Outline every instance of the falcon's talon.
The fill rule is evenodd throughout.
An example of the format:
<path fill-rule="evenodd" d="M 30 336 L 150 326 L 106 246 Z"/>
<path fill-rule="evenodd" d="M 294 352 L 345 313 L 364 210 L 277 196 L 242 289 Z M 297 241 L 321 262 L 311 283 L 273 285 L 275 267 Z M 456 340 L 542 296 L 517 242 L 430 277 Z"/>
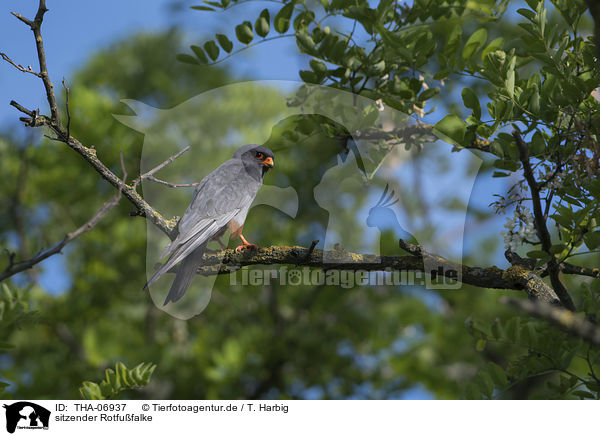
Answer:
<path fill-rule="evenodd" d="M 244 250 L 258 250 L 258 245 L 250 243 L 248 243 L 239 246 L 235 248 L 235 252 L 237 253 L 241 253 Z"/>

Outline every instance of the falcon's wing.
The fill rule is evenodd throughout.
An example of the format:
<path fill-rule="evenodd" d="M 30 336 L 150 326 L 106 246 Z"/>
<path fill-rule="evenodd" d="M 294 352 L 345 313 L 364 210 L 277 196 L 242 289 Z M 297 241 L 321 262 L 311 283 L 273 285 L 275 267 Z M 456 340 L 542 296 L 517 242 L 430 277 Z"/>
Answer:
<path fill-rule="evenodd" d="M 179 262 L 185 258 L 197 248 L 207 241 L 213 236 L 235 216 L 239 211 L 239 209 L 235 209 L 226 214 L 212 218 L 203 220 L 196 225 L 197 231 L 186 240 L 175 246 L 172 242 L 169 246 L 171 250 L 169 259 L 156 271 L 147 283 L 145 287 L 146 288 L 153 284 L 163 275 Z"/>

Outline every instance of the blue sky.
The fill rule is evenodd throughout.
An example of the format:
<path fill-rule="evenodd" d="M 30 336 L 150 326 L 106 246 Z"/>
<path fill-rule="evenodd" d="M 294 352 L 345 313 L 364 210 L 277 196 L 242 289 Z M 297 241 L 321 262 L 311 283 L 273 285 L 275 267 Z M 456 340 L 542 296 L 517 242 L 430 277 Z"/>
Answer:
<path fill-rule="evenodd" d="M 167 0 L 145 0 L 141 9 L 142 2 L 109 0 L 100 2 L 47 0 L 48 11 L 44 20 L 43 33 L 48 62 L 48 68 L 54 83 L 59 85 L 62 78 L 67 78 L 96 51 L 130 34 L 142 31 L 157 31 L 176 26 L 188 36 L 189 42 L 197 44 L 216 32 L 230 29 L 252 10 L 260 11 L 260 4 L 253 7 L 237 7 L 230 11 L 218 13 L 184 10 L 178 13 L 172 11 Z M 237 77 L 251 77 L 255 79 L 274 79 L 297 80 L 299 66 L 307 64 L 307 60 L 298 55 L 293 40 L 284 38 L 251 49 L 226 61 L 225 65 L 231 67 Z M 37 0 L 4 0 L 0 12 L 0 51 L 5 53 L 16 62 L 24 66 L 30 65 L 37 70 L 37 61 L 32 33 L 27 27 L 8 12 L 14 11 L 32 19 L 37 9 Z M 43 87 L 39 79 L 16 70 L 3 61 L 0 65 L 0 126 L 13 125 L 18 113 L 8 104 L 12 98 L 27 107 L 39 107 L 45 110 Z M 182 47 L 182 52 L 189 51 L 189 47 Z"/>

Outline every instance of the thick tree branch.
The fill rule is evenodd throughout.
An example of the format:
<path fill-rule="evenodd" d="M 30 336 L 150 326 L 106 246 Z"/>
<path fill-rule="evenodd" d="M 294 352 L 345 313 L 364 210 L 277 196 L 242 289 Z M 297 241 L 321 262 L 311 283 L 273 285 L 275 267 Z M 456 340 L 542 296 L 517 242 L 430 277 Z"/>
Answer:
<path fill-rule="evenodd" d="M 256 250 L 237 253 L 233 250 L 225 250 L 215 253 L 205 254 L 197 274 L 202 275 L 229 274 L 236 271 L 242 266 L 257 265 L 288 265 L 305 266 L 330 270 L 359 271 L 396 271 L 419 272 L 432 275 L 441 273 L 449 279 L 456 279 L 454 272 L 460 271 L 458 278 L 462 283 L 484 288 L 516 290 L 524 290 L 529 298 L 553 304 L 561 304 L 553 290 L 540 278 L 531 271 L 520 266 L 513 266 L 505 270 L 495 266 L 484 268 L 459 265 L 439 256 L 427 252 L 420 246 L 409 244 L 401 240 L 399 246 L 412 254 L 408 256 L 381 256 L 355 253 L 342 250 L 327 251 L 315 250 L 313 244 L 310 248 L 300 247 L 267 247 Z M 433 262 L 443 268 L 431 271 L 425 266 Z M 325 253 L 327 262 L 322 261 Z M 177 271 L 175 267 L 171 272 Z"/>
<path fill-rule="evenodd" d="M 547 267 L 552 286 L 556 292 L 564 306 L 570 310 L 575 311 L 575 306 L 567 290 L 559 278 L 560 268 L 555 257 L 551 252 L 552 243 L 550 234 L 547 228 L 541 203 L 540 194 L 540 187 L 535 179 L 529 158 L 529 151 L 519 132 L 515 130 L 513 133 L 519 153 L 519 158 L 523 166 L 524 176 L 528 184 L 531 191 L 535 227 L 542 246 L 542 250 L 547 253 L 550 257 Z"/>
<path fill-rule="evenodd" d="M 600 346 L 600 327 L 569 310 L 539 301 L 533 301 L 504 297 L 501 301 L 505 304 L 509 305 L 537 318 L 550 322 L 570 334 L 576 337 L 581 338 L 597 346 Z"/>
<path fill-rule="evenodd" d="M 600 268 L 589 268 L 571 264 L 563 261 L 559 266 L 561 273 L 585 276 L 596 278 L 600 278 Z M 517 253 L 507 250 L 505 254 L 506 259 L 513 265 L 518 265 L 533 271 L 537 262 L 535 259 L 526 258 L 521 258 Z M 547 265 L 544 265 L 535 271 L 541 277 L 548 276 Z"/>

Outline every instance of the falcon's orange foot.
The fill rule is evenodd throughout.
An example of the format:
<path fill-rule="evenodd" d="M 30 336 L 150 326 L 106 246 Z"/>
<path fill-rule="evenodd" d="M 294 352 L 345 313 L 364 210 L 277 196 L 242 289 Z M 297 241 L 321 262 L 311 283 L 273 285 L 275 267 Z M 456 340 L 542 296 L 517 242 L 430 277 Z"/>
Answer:
<path fill-rule="evenodd" d="M 248 249 L 252 250 L 256 250 L 259 248 L 258 245 L 250 243 L 240 234 L 240 238 L 242 241 L 243 245 L 236 247 L 235 252 L 239 253 L 244 250 Z"/>
<path fill-rule="evenodd" d="M 246 249 L 252 250 L 256 250 L 259 248 L 258 245 L 249 243 L 250 244 L 244 244 L 239 246 L 235 248 L 235 252 L 238 253 L 242 252 L 244 250 L 248 250 Z"/>

